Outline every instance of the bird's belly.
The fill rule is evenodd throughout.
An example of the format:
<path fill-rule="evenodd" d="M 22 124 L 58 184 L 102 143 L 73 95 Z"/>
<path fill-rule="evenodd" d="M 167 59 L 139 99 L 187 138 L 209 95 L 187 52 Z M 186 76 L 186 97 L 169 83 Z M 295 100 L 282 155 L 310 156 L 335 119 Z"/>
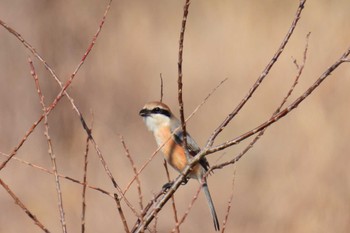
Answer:
<path fill-rule="evenodd" d="M 179 145 L 173 141 L 169 141 L 162 149 L 162 151 L 168 163 L 175 169 L 179 172 L 181 173 L 184 169 L 188 163 L 186 155 L 182 146 Z M 190 177 L 192 178 L 196 178 L 200 177 L 201 172 L 201 168 L 200 164 L 198 164 L 193 167 L 191 172 L 190 173 Z"/>
<path fill-rule="evenodd" d="M 177 144 L 172 138 L 172 133 L 166 130 L 159 130 L 155 135 L 155 136 L 158 146 L 163 146 L 161 149 L 162 153 L 163 153 L 165 158 L 170 165 L 179 172 L 181 173 L 183 171 L 187 164 L 187 158 L 183 148 L 182 145 Z M 193 178 L 200 178 L 203 172 L 203 169 L 200 164 L 198 164 L 193 167 L 191 172 L 190 173 L 190 177 Z M 164 140 L 161 139 L 169 139 L 164 145 Z"/>

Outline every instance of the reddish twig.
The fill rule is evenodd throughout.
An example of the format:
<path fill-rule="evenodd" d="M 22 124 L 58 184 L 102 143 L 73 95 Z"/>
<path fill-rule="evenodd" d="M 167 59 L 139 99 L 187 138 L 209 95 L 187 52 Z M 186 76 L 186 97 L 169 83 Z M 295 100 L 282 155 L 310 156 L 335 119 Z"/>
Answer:
<path fill-rule="evenodd" d="M 213 133 L 209 138 L 205 147 L 206 149 L 211 148 L 216 138 L 220 133 L 229 123 L 234 117 L 242 108 L 252 96 L 253 94 L 268 74 L 271 69 L 276 62 L 283 51 L 289 40 L 289 39 L 293 33 L 296 26 L 300 18 L 300 16 L 304 7 L 306 0 L 300 0 L 298 8 L 293 21 L 286 35 L 279 48 L 276 52 L 273 57 L 270 61 L 257 80 L 251 88 L 247 94 L 238 105 L 227 117 Z"/>
<path fill-rule="evenodd" d="M 225 217 L 223 222 L 222 227 L 221 233 L 224 233 L 226 228 L 226 225 L 232 204 L 232 202 L 234 194 L 234 190 L 235 174 L 235 169 L 234 172 L 232 180 L 232 186 L 231 193 L 229 198 L 226 212 Z"/>
<path fill-rule="evenodd" d="M 301 66 L 300 67 L 294 59 L 294 64 L 297 66 L 298 72 L 293 83 L 288 92 L 284 98 L 279 106 L 272 115 L 275 115 L 280 112 L 281 109 L 291 95 L 294 89 L 298 83 L 299 79 L 301 76 L 302 72 L 303 72 L 307 57 L 308 45 L 308 44 L 310 33 L 308 33 L 306 37 L 306 43 L 303 55 L 303 62 Z M 241 153 L 231 160 L 211 167 L 210 170 L 220 169 L 228 165 L 233 164 L 240 160 L 243 156 L 245 154 L 249 151 L 258 140 L 262 137 L 264 133 L 267 128 L 263 129 L 259 133 L 249 144 Z"/>
<path fill-rule="evenodd" d="M 160 102 L 163 102 L 163 80 L 162 73 L 160 73 Z"/>
<path fill-rule="evenodd" d="M 180 232 L 179 226 L 179 222 L 177 214 L 177 210 L 175 202 L 175 198 L 173 195 L 171 198 L 173 212 L 174 216 L 175 224 L 175 232 L 178 233 Z M 171 182 L 170 175 L 168 170 L 167 161 L 164 159 L 163 163 L 165 170 L 167 176 L 168 182 Z"/>
<path fill-rule="evenodd" d="M 182 70 L 183 52 L 184 37 L 185 33 L 187 19 L 189 6 L 190 4 L 190 0 L 186 0 L 184 7 L 183 14 L 182 24 L 180 34 L 179 44 L 178 63 L 178 96 L 179 108 L 181 124 L 182 130 L 183 140 L 182 144 L 183 148 L 188 148 L 187 146 L 187 142 L 186 125 L 184 114 L 184 106 L 182 92 L 183 94 L 183 85 L 182 80 L 183 74 Z M 190 157 L 188 153 L 187 152 L 186 154 L 188 161 Z M 188 151 L 185 149 L 186 152 Z"/>
<path fill-rule="evenodd" d="M 120 200 L 117 194 L 114 194 L 114 198 L 116 202 L 117 206 L 117 209 L 120 216 L 123 224 L 124 230 L 126 233 L 130 233 L 128 225 L 123 211 L 121 207 Z"/>
<path fill-rule="evenodd" d="M 37 218 L 33 213 L 28 210 L 28 209 L 15 194 L 9 187 L 8 185 L 4 183 L 2 179 L 0 179 L 0 183 L 3 187 L 10 195 L 14 200 L 16 204 L 22 208 L 29 217 L 33 220 L 35 224 L 41 228 L 44 232 L 48 233 L 50 232 Z M 4 212 L 3 214 L 5 214 Z"/>
<path fill-rule="evenodd" d="M 100 188 L 96 187 L 90 185 L 80 181 L 74 178 L 69 177 L 58 173 L 57 175 L 61 178 L 68 180 L 81 185 L 85 185 L 86 187 L 100 192 L 107 195 L 108 196 L 113 198 L 115 196 L 109 192 Z M 27 165 L 34 168 L 45 172 L 46 173 L 53 175 L 54 173 L 51 171 L 47 169 L 37 165 L 21 159 L 16 157 L 13 157 L 12 159 Z M 7 154 L 0 152 L 0 155 L 2 155 L 6 157 L 10 157 Z"/>
<path fill-rule="evenodd" d="M 200 192 L 202 188 L 202 186 L 200 185 L 197 190 L 190 203 L 186 211 L 180 220 L 175 226 L 172 230 L 171 232 L 175 232 L 177 228 L 181 227 L 180 226 L 185 220 L 192 208 L 195 202 L 198 198 Z"/>
<path fill-rule="evenodd" d="M 81 225 L 81 232 L 84 233 L 85 231 L 85 223 L 86 205 L 86 191 L 87 185 L 86 187 L 87 179 L 87 173 L 88 163 L 89 145 L 89 136 L 87 136 L 86 140 L 86 144 L 84 156 L 84 162 L 83 179 L 83 183 L 84 183 L 82 191 L 82 206 Z M 89 131 L 92 132 L 93 122 L 93 113 L 92 115 L 92 119 L 91 128 L 90 127 Z"/>
<path fill-rule="evenodd" d="M 117 184 L 104 159 L 102 153 L 92 135 L 81 113 L 75 104 L 73 99 L 69 97 L 69 96 L 66 90 L 72 82 L 75 76 L 84 62 L 88 55 L 91 51 L 95 43 L 105 21 L 106 17 L 111 5 L 112 0 L 109 0 L 108 4 L 105 11 L 104 15 L 100 23 L 98 30 L 94 36 L 92 41 L 87 50 L 83 56 L 81 62 L 80 62 L 68 81 L 63 85 L 53 70 L 46 62 L 26 40 L 17 32 L 2 21 L 0 19 L 0 24 L 22 42 L 22 44 L 32 52 L 44 65 L 62 88 L 60 92 L 47 110 L 47 115 L 54 109 L 56 105 L 63 96 L 67 96 L 80 119 L 83 127 L 90 139 L 107 174 L 111 180 L 114 186 L 122 196 L 126 203 L 133 212 L 136 213 L 134 209 L 128 200 L 123 196 L 123 192 Z M 10 155 L 0 166 L 0 170 L 4 168 L 7 164 L 22 146 L 27 139 L 31 134 L 39 123 L 44 119 L 44 113 L 37 121 L 33 123 L 33 124 L 24 136 L 19 143 L 13 150 Z"/>
<path fill-rule="evenodd" d="M 50 157 L 55 178 L 56 189 L 58 198 L 58 204 L 60 215 L 60 219 L 63 232 L 66 233 L 67 231 L 65 218 L 65 214 L 63 206 L 62 192 L 61 190 L 59 178 L 57 170 L 56 156 L 55 155 L 53 149 L 51 138 L 49 134 L 49 130 L 48 119 L 46 112 L 46 107 L 44 101 L 44 97 L 42 93 L 37 75 L 35 71 L 35 68 L 32 61 L 31 61 L 30 57 L 28 57 L 28 61 L 30 66 L 31 72 L 31 74 L 35 82 L 36 89 L 39 97 L 43 112 L 44 112 L 44 122 L 45 130 L 44 134 L 47 140 L 48 146 L 48 153 Z"/>
<path fill-rule="evenodd" d="M 130 154 L 129 150 L 126 145 L 124 139 L 122 135 L 120 135 L 120 139 L 126 155 L 132 167 L 134 173 L 136 177 L 137 187 L 139 199 L 139 203 L 141 211 L 143 210 L 143 202 L 142 198 L 143 198 L 141 187 L 141 183 L 138 176 L 137 171 L 136 165 L 135 164 Z"/>
<path fill-rule="evenodd" d="M 334 63 L 328 68 L 326 70 L 307 90 L 292 103 L 287 107 L 276 114 L 267 121 L 252 130 L 251 130 L 232 140 L 230 140 L 217 146 L 211 148 L 206 151 L 206 153 L 213 153 L 217 151 L 222 150 L 230 146 L 234 145 L 247 138 L 259 132 L 265 128 L 276 122 L 288 114 L 294 109 L 298 107 L 300 103 L 304 101 L 327 77 L 329 77 L 332 72 L 340 65 L 345 62 L 350 53 L 350 47 L 335 63 Z"/>
<path fill-rule="evenodd" d="M 163 189 L 158 192 L 159 193 L 154 194 L 154 196 L 152 200 L 146 205 L 141 214 L 142 217 L 146 215 L 151 208 L 153 206 L 154 206 L 158 199 L 163 195 L 164 195 L 164 191 Z M 136 222 L 132 230 L 130 231 L 133 233 L 137 231 L 140 226 L 144 224 L 142 218 L 139 218 Z M 140 232 L 144 231 L 145 230 L 141 230 Z"/>
<path fill-rule="evenodd" d="M 18 39 L 20 40 L 23 45 L 33 53 L 35 57 L 39 59 L 44 65 L 55 79 L 57 83 L 62 87 L 60 92 L 47 110 L 47 115 L 54 109 L 56 105 L 65 94 L 69 99 L 74 109 L 79 116 L 83 126 L 90 138 L 92 138 L 91 134 L 88 130 L 87 125 L 81 113 L 74 103 L 73 99 L 69 97 L 69 96 L 66 90 L 72 82 L 74 78 L 86 59 L 93 47 L 104 24 L 107 15 L 111 5 L 112 0 L 110 0 L 107 5 L 105 12 L 101 21 L 98 29 L 86 51 L 83 56 L 80 62 L 72 74 L 70 78 L 66 81 L 65 85 L 63 85 L 53 70 L 41 56 L 36 52 L 35 48 L 28 43 L 20 34 L 10 27 L 7 24 L 0 20 L 0 24 Z M 39 123 L 44 119 L 44 113 L 31 127 L 27 132 L 20 142 L 11 153 L 9 157 L 0 165 L 0 170 L 4 168 L 6 165 L 22 146 L 26 140 L 34 130 Z M 110 171 L 107 165 L 104 161 L 102 154 L 97 145 L 95 141 L 92 139 L 92 142 L 104 167 L 107 174 L 110 178 L 114 186 L 118 189 L 117 184 Z"/>
<path fill-rule="evenodd" d="M 157 225 L 158 221 L 158 217 L 157 213 L 154 217 L 153 232 L 153 233 L 157 233 Z M 145 232 L 142 230 L 141 230 L 141 233 Z"/>

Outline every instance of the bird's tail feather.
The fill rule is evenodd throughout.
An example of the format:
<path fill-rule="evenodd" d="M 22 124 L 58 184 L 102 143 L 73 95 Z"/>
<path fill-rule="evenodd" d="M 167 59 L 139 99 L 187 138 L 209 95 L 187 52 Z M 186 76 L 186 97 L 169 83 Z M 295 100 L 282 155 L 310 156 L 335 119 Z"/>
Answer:
<path fill-rule="evenodd" d="M 219 223 L 215 209 L 210 193 L 208 187 L 207 183 L 206 182 L 202 184 L 202 187 L 208 203 L 211 214 L 213 219 L 214 225 L 215 230 L 218 231 L 220 230 L 220 227 Z"/>

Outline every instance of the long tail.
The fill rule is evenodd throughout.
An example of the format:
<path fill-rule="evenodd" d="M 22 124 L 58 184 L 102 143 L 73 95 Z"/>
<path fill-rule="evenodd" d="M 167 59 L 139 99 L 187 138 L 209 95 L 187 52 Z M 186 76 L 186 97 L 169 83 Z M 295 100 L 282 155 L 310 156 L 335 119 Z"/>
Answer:
<path fill-rule="evenodd" d="M 210 193 L 208 187 L 207 183 L 206 182 L 202 184 L 202 186 L 205 196 L 206 196 L 210 211 L 213 219 L 214 225 L 215 230 L 218 231 L 220 230 L 220 226 L 219 223 L 215 209 Z"/>

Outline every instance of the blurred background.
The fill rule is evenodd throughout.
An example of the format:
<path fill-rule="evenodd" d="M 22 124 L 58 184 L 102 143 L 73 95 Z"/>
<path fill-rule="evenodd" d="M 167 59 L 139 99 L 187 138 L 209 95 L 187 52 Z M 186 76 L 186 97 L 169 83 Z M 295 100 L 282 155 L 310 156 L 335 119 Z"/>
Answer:
<path fill-rule="evenodd" d="M 235 172 L 234 195 L 226 232 L 350 232 L 350 212 L 349 139 L 350 135 L 349 108 L 350 64 L 343 64 L 305 101 L 293 112 L 267 130 L 263 138 L 235 165 L 217 171 L 207 180 L 221 223 L 225 217 L 233 176 Z M 178 43 L 184 1 L 128 1 L 114 0 L 105 24 L 94 48 L 68 90 L 88 122 L 94 121 L 93 132 L 95 139 L 119 185 L 124 188 L 133 176 L 133 172 L 120 142 L 119 134 L 123 136 L 137 167 L 145 163 L 157 147 L 153 137 L 137 114 L 146 101 L 160 99 L 160 72 L 164 80 L 164 100 L 178 116 L 177 97 L 177 73 Z M 204 146 L 211 133 L 242 99 L 270 60 L 290 27 L 299 1 L 291 0 L 200 1 L 194 0 L 190 6 L 184 46 L 183 72 L 185 111 L 187 116 L 222 79 L 229 78 L 188 123 L 188 129 L 200 146 Z M 306 90 L 350 45 L 350 1 L 309 0 L 306 4 L 301 20 L 283 54 L 252 99 L 216 140 L 215 145 L 234 138 L 264 122 L 275 110 L 293 82 L 297 72 L 292 57 L 301 63 L 307 34 L 311 32 L 308 57 L 303 75 L 289 103 Z M 107 1 L 44 1 L 0 0 L 0 18 L 17 31 L 35 47 L 63 81 L 67 79 L 80 61 L 100 23 Z M 29 56 L 33 58 L 47 106 L 61 90 L 41 63 L 34 58 L 15 37 L 0 27 L 0 152 L 10 153 L 42 112 L 27 60 Z M 0 173 L 1 177 L 46 227 L 53 232 L 61 232 L 54 177 L 12 159 Z M 82 180 L 86 135 L 76 114 L 67 99 L 63 98 L 49 116 L 50 134 L 60 173 Z M 122 232 L 123 228 L 113 199 L 93 190 L 87 189 L 86 232 Z M 0 187 L 0 232 L 41 232 L 17 205 L 4 189 Z M 43 124 L 40 124 L 18 152 L 17 157 L 47 168 L 51 168 Z M 82 186 L 61 179 L 68 232 L 80 232 Z M 143 199 L 146 204 L 166 181 L 162 155 L 158 154 L 141 175 Z M 212 222 L 204 195 L 200 195 L 182 227 L 180 232 L 213 232 Z M 92 147 L 89 155 L 88 180 L 90 184 L 113 192 L 113 187 Z M 197 182 L 191 181 L 176 192 L 175 196 L 179 217 L 183 215 L 198 187 Z M 175 225 L 170 201 L 161 212 L 158 219 L 158 232 L 169 232 Z M 248 141 L 208 157 L 211 164 L 226 161 L 239 153 L 247 145 Z M 137 188 L 135 183 L 126 195 L 138 209 Z M 123 208 L 131 227 L 136 218 L 123 202 Z M 171 177 L 176 177 L 177 173 L 171 170 Z"/>

